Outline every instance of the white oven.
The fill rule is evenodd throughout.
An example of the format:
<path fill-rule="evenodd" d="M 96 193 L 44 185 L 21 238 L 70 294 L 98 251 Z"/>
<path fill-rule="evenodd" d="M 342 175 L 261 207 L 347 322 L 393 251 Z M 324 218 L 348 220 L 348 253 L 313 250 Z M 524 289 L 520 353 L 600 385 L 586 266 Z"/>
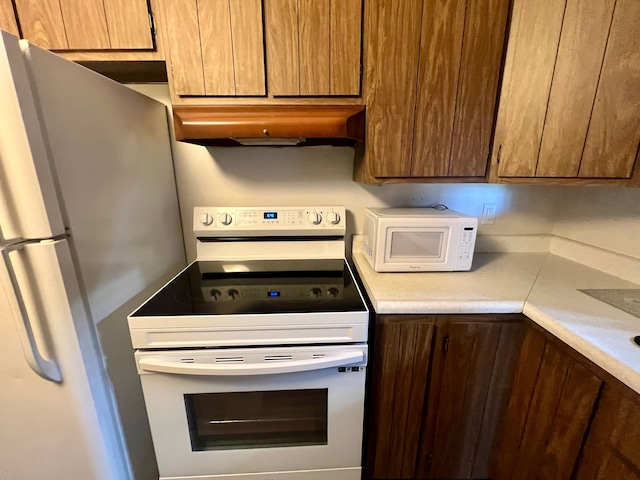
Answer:
<path fill-rule="evenodd" d="M 205 479 L 232 478 L 236 480 L 359 480 L 361 475 L 362 430 L 367 346 L 330 346 L 192 350 L 180 351 L 136 352 L 136 360 L 141 378 L 159 468 L 163 479 Z"/>
<path fill-rule="evenodd" d="M 344 256 L 346 223 L 344 206 L 252 208 L 227 207 L 195 208 L 194 218 L 198 258 L 127 318 L 140 376 L 161 480 L 360 480 L 369 311 Z"/>

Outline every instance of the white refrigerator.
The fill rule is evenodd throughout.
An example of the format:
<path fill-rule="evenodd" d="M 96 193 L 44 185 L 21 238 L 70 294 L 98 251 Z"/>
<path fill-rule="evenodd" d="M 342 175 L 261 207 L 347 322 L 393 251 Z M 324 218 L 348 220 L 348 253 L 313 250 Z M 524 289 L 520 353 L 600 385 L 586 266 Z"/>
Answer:
<path fill-rule="evenodd" d="M 165 106 L 150 98 L 1 31 L 0 54 L 0 338 L 0 479 L 107 480 L 159 478 L 125 316 L 186 264 Z"/>

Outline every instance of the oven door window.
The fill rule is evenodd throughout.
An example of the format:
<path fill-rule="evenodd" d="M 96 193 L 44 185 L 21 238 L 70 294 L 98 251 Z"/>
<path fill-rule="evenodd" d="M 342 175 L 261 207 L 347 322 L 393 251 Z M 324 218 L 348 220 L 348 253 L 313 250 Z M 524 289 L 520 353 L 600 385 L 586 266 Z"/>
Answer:
<path fill-rule="evenodd" d="M 319 445 L 327 445 L 327 414 L 328 408 L 327 389 L 307 389 L 299 390 L 188 394 L 184 395 L 192 451 L 259 448 Z"/>

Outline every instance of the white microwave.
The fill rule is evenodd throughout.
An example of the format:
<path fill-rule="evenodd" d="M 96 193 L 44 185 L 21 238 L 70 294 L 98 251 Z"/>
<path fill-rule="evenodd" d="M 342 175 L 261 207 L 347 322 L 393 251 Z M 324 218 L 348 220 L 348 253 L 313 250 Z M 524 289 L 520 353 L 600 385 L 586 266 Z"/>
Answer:
<path fill-rule="evenodd" d="M 422 208 L 365 208 L 364 240 L 363 244 L 366 257 L 374 270 L 380 272 L 443 271 L 467 271 L 471 269 L 475 246 L 478 222 L 477 218 L 446 209 Z"/>

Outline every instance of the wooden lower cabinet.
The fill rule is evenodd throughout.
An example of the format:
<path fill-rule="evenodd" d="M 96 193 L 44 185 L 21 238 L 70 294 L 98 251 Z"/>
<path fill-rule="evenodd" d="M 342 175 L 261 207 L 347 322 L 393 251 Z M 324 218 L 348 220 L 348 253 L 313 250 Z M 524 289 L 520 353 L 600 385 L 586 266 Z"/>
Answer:
<path fill-rule="evenodd" d="M 576 480 L 636 480 L 640 479 L 640 395 L 610 385 L 606 385 L 586 442 L 577 471 Z"/>
<path fill-rule="evenodd" d="M 491 480 L 533 479 L 550 480 L 640 480 L 640 396 L 559 340 L 531 328 L 527 332 L 519 360 L 508 409 L 499 433 L 500 437 L 491 473 Z"/>
<path fill-rule="evenodd" d="M 488 478 L 488 466 L 495 441 L 496 429 L 507 407 L 513 376 L 525 329 L 520 315 L 437 315 L 433 316 L 383 315 L 377 317 L 374 335 L 373 364 L 369 395 L 367 460 L 365 476 L 369 479 L 454 479 Z"/>
<path fill-rule="evenodd" d="M 494 480 L 529 479 L 569 479 L 572 475 L 603 383 L 600 379 L 539 333 L 530 329 L 525 339 L 518 365 L 512 393 L 496 455 L 495 469 L 490 477 Z"/>

